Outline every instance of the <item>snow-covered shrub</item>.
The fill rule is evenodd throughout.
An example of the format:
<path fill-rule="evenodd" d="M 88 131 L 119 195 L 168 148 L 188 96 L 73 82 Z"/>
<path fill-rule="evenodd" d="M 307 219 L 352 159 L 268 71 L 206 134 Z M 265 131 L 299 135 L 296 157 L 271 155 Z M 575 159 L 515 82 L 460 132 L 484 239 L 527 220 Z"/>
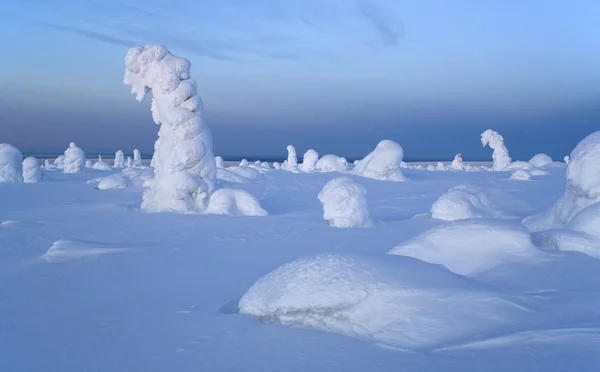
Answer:
<path fill-rule="evenodd" d="M 529 171 L 521 169 L 517 169 L 511 174 L 510 179 L 513 180 L 517 180 L 528 181 L 532 179 L 532 175 Z"/>
<path fill-rule="evenodd" d="M 297 156 L 295 148 L 292 144 L 287 146 L 288 155 L 287 159 L 285 163 L 286 167 L 284 168 L 291 171 L 293 171 L 297 170 L 298 165 L 297 160 Z"/>
<path fill-rule="evenodd" d="M 552 158 L 547 155 L 543 153 L 540 153 L 535 155 L 528 161 L 535 167 L 540 168 L 553 163 L 553 162 Z"/>
<path fill-rule="evenodd" d="M 4 143 L 0 143 L 0 182 L 8 182 L 23 183 L 23 175 L 22 154 L 17 148 L 9 144 Z"/>
<path fill-rule="evenodd" d="M 363 159 L 358 162 L 352 171 L 352 174 L 358 175 L 363 177 L 381 180 L 398 181 L 404 181 L 405 179 L 400 169 L 400 165 L 403 157 L 403 150 L 401 146 L 395 142 L 390 140 L 383 140 L 378 144 L 374 150 Z"/>
<path fill-rule="evenodd" d="M 431 210 L 431 217 L 437 219 L 451 221 L 465 219 L 489 217 L 498 218 L 515 218 L 525 216 L 533 210 L 526 202 L 513 196 L 498 188 L 486 186 L 466 184 L 454 187 L 438 198 L 433 204 Z"/>
<path fill-rule="evenodd" d="M 59 169 L 63 169 L 64 167 L 64 163 L 65 157 L 64 155 L 60 155 L 59 157 L 55 159 L 53 165 L 54 163 L 55 168 Z"/>
<path fill-rule="evenodd" d="M 111 170 L 112 168 L 109 164 L 102 159 L 101 155 L 98 155 L 98 160 L 92 167 L 93 169 L 100 170 L 105 170 L 103 171 Z"/>
<path fill-rule="evenodd" d="M 247 159 L 242 159 L 240 162 L 239 166 L 241 167 L 245 167 L 249 166 L 249 163 Z"/>
<path fill-rule="evenodd" d="M 216 167 L 219 168 L 225 168 L 224 163 L 224 161 L 222 157 L 220 156 L 216 156 L 215 159 Z"/>
<path fill-rule="evenodd" d="M 319 159 L 319 156 L 317 151 L 313 149 L 308 149 L 305 153 L 303 157 L 303 161 L 301 165 L 299 167 L 300 170 L 304 172 L 314 172 L 316 169 L 316 165 Z"/>
<path fill-rule="evenodd" d="M 350 228 L 367 227 L 372 225 L 372 223 L 365 198 L 366 190 L 358 183 L 348 177 L 339 177 L 332 180 L 326 184 L 318 195 L 318 197 L 322 204 L 324 213 L 323 218 L 329 222 L 331 226 L 341 228 Z"/>
<path fill-rule="evenodd" d="M 497 171 L 504 170 L 511 163 L 512 159 L 510 158 L 508 150 L 504 144 L 504 139 L 499 133 L 492 130 L 488 129 L 481 134 L 481 142 L 484 147 L 488 145 L 493 149 L 493 169 Z"/>
<path fill-rule="evenodd" d="M 87 161 L 86 159 L 85 166 L 87 168 L 92 168 L 94 163 L 93 162 L 92 160 L 88 159 Z"/>
<path fill-rule="evenodd" d="M 261 162 L 260 160 L 256 160 L 254 164 L 255 166 L 259 167 L 261 166 Z"/>
<path fill-rule="evenodd" d="M 261 206 L 259 201 L 246 191 L 241 189 L 222 188 L 215 191 L 211 195 L 209 203 L 205 213 L 214 214 L 219 214 L 237 216 L 267 216 L 268 214 Z"/>
<path fill-rule="evenodd" d="M 357 255 L 327 255 L 299 259 L 281 266 L 255 282 L 238 303 L 240 313 L 257 317 L 265 321 L 276 322 L 285 325 L 309 327 L 325 331 L 338 333 L 404 349 L 421 350 L 439 345 L 454 344 L 519 321 L 520 317 L 528 315 L 527 310 L 499 294 L 492 293 L 471 282 L 452 273 L 440 266 L 405 257 L 388 257 L 384 259 Z"/>
<path fill-rule="evenodd" d="M 71 142 L 68 149 L 65 151 L 64 158 L 64 164 L 63 173 L 80 173 L 84 169 L 85 165 L 85 154 L 83 150 L 76 146 L 75 142 Z"/>
<path fill-rule="evenodd" d="M 116 168 L 120 169 L 125 168 L 125 159 L 124 154 L 122 150 L 118 150 L 115 154 L 114 160 L 113 163 L 113 167 Z"/>
<path fill-rule="evenodd" d="M 34 157 L 27 157 L 23 162 L 23 179 L 25 183 L 38 183 L 41 179 L 41 173 L 39 161 Z"/>
<path fill-rule="evenodd" d="M 133 166 L 136 167 L 141 167 L 142 165 L 142 160 L 140 151 L 138 149 L 134 149 L 133 152 L 134 157 L 133 160 Z"/>
<path fill-rule="evenodd" d="M 43 168 L 49 170 L 56 169 L 56 165 L 49 159 L 45 159 L 44 163 Z"/>
<path fill-rule="evenodd" d="M 450 166 L 451 169 L 458 170 L 464 170 L 465 168 L 463 162 L 462 156 L 460 153 L 456 155 Z"/>
<path fill-rule="evenodd" d="M 444 171 L 448 169 L 442 162 L 438 162 L 436 165 L 436 170 L 440 171 Z"/>
<path fill-rule="evenodd" d="M 155 144 L 155 152 L 153 158 L 153 165 L 155 169 L 155 176 L 150 188 L 143 194 L 142 209 L 149 212 L 171 211 L 184 212 L 205 210 L 210 196 L 215 187 L 217 170 L 213 153 L 212 133 L 203 121 L 203 104 L 196 92 L 196 82 L 190 78 L 190 62 L 186 59 L 174 56 L 163 46 L 158 45 L 130 48 L 125 61 L 126 69 L 123 83 L 129 86 L 140 102 L 148 92 L 152 91 L 152 115 L 155 123 L 160 124 L 159 138 Z"/>
<path fill-rule="evenodd" d="M 279 170 L 282 168 L 280 163 L 278 162 L 273 162 L 272 166 L 273 166 L 274 169 Z"/>
<path fill-rule="evenodd" d="M 414 238 L 390 250 L 389 254 L 413 257 L 428 263 L 443 265 L 451 271 L 458 274 L 467 276 L 476 275 L 509 262 L 536 264 L 544 254 L 532 244 L 528 230 L 519 223 L 493 219 L 470 219 L 451 222 L 427 230 Z"/>
<path fill-rule="evenodd" d="M 332 154 L 327 154 L 318 160 L 316 166 L 317 170 L 321 172 L 345 172 L 348 168 L 348 163 L 346 159 Z"/>

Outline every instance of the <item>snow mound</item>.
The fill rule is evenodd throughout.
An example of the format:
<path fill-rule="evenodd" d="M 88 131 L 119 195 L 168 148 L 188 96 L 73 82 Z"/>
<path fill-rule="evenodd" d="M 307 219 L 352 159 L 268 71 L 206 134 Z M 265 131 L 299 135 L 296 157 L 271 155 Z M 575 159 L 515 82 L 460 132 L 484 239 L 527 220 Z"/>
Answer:
<path fill-rule="evenodd" d="M 475 289 L 465 278 L 454 275 L 441 267 L 405 257 L 391 257 L 385 260 L 368 258 L 361 256 L 346 256 L 330 254 L 296 260 L 282 266 L 258 280 L 240 300 L 238 305 L 240 313 L 258 317 L 264 321 L 311 328 L 338 333 L 404 349 L 422 350 L 492 331 L 516 321 L 527 312 L 523 308 L 496 294 Z"/>
<path fill-rule="evenodd" d="M 113 174 L 111 175 L 100 179 L 97 185 L 98 190 L 102 190 L 121 189 L 128 187 L 128 179 L 121 174 Z"/>
<path fill-rule="evenodd" d="M 543 153 L 540 153 L 535 155 L 528 161 L 535 167 L 540 168 L 553 163 L 553 161 L 551 157 Z"/>
<path fill-rule="evenodd" d="M 48 170 L 52 169 L 56 169 L 56 165 L 49 159 L 46 159 L 44 162 L 44 168 Z"/>
<path fill-rule="evenodd" d="M 273 165 L 273 169 L 277 170 L 281 170 L 282 168 L 280 163 L 278 162 L 273 162 L 272 167 Z"/>
<path fill-rule="evenodd" d="M 246 159 L 242 159 L 240 162 L 239 167 L 247 167 L 249 164 L 248 160 Z"/>
<path fill-rule="evenodd" d="M 513 172 L 510 177 L 511 180 L 518 180 L 527 181 L 532 180 L 532 174 L 526 170 L 520 169 L 518 169 Z"/>
<path fill-rule="evenodd" d="M 127 168 L 121 172 L 104 177 L 91 180 L 88 182 L 97 182 L 97 189 L 102 190 L 121 189 L 129 187 L 148 187 L 151 183 L 153 179 L 154 173 L 151 168 Z"/>
<path fill-rule="evenodd" d="M 264 168 L 269 169 L 271 168 L 269 163 L 267 162 L 263 162 L 259 165 Z"/>
<path fill-rule="evenodd" d="M 489 145 L 489 147 L 493 149 L 493 169 L 497 171 L 503 170 L 511 163 L 512 159 L 510 158 L 508 150 L 504 144 L 504 139 L 498 132 L 488 129 L 481 134 L 481 142 L 484 147 Z"/>
<path fill-rule="evenodd" d="M 27 157 L 23 162 L 23 179 L 25 183 L 36 183 L 40 181 L 41 177 L 41 172 L 39 162 L 35 157 Z"/>
<path fill-rule="evenodd" d="M 341 228 L 349 228 L 368 227 L 373 225 L 370 216 L 365 198 L 366 190 L 358 183 L 348 177 L 339 177 L 332 180 L 326 184 L 318 195 L 318 197 L 322 204 L 324 213 L 323 218 L 330 222 L 330 226 Z"/>
<path fill-rule="evenodd" d="M 454 273 L 467 276 L 477 275 L 507 263 L 520 263 L 535 264 L 545 255 L 531 243 L 530 235 L 526 228 L 519 224 L 501 220 L 487 219 L 473 219 L 450 222 L 426 231 L 405 243 L 397 246 L 388 252 L 389 254 L 413 257 L 432 264 L 441 264 Z"/>
<path fill-rule="evenodd" d="M 489 217 L 500 218 L 513 218 L 522 217 L 531 213 L 532 207 L 524 201 L 509 194 L 498 188 L 486 186 L 466 184 L 454 187 L 444 194 L 437 200 L 433 204 L 431 210 L 431 217 L 437 219 L 451 221 L 465 219 Z"/>
<path fill-rule="evenodd" d="M 112 170 L 112 168 L 107 162 L 103 161 L 101 156 L 99 154 L 98 158 L 98 161 L 91 167 L 96 170 L 101 170 L 105 171 Z"/>
<path fill-rule="evenodd" d="M 230 167 L 226 168 L 226 170 L 235 174 L 249 181 L 256 180 L 257 180 L 263 177 L 263 175 L 257 170 L 251 167 L 250 167 L 231 166 L 233 167 Z"/>
<path fill-rule="evenodd" d="M 358 162 L 352 171 L 353 174 L 368 178 L 380 180 L 399 181 L 404 181 L 405 179 L 401 172 L 400 167 L 403 157 L 403 150 L 401 146 L 395 142 L 390 140 L 383 140 L 378 144 L 374 150 L 363 159 Z"/>
<path fill-rule="evenodd" d="M 68 149 L 64 152 L 64 164 L 63 173 L 80 173 L 85 167 L 85 154 L 83 150 L 76 146 L 75 142 L 71 142 Z"/>
<path fill-rule="evenodd" d="M 234 189 L 225 188 L 216 190 L 211 196 L 209 203 L 205 213 L 214 214 L 219 214 L 237 216 L 267 216 L 268 214 L 261 206 L 259 201 L 248 192 L 240 189 Z"/>
<path fill-rule="evenodd" d="M 126 164 L 126 168 L 133 168 L 134 166 L 133 159 L 131 157 L 127 157 Z"/>
<path fill-rule="evenodd" d="M 92 168 L 93 164 L 93 161 L 88 159 L 87 161 L 86 159 L 85 166 L 87 168 Z"/>
<path fill-rule="evenodd" d="M 307 150 L 303 157 L 303 162 L 299 167 L 300 170 L 304 172 L 313 172 L 316 170 L 319 157 L 318 152 L 313 149 L 308 149 L 310 150 Z"/>
<path fill-rule="evenodd" d="M 332 154 L 327 154 L 318 160 L 316 164 L 316 169 L 321 172 L 345 172 L 348 168 L 348 163 L 346 159 Z"/>
<path fill-rule="evenodd" d="M 73 260 L 84 259 L 92 259 L 104 254 L 115 253 L 129 251 L 132 249 L 112 247 L 100 244 L 92 244 L 84 242 L 80 242 L 60 239 L 62 240 L 55 241 L 45 254 L 42 255 L 42 259 L 50 263 L 62 263 Z"/>
<path fill-rule="evenodd" d="M 0 182 L 23 183 L 23 173 L 22 154 L 17 148 L 9 144 L 4 143 L 0 143 Z"/>

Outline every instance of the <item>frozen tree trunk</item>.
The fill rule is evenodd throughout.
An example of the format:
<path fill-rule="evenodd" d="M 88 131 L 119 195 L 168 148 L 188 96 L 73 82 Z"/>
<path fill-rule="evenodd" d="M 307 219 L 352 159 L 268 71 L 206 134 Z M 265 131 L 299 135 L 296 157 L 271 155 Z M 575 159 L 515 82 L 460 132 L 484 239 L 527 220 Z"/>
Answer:
<path fill-rule="evenodd" d="M 512 161 L 512 159 L 510 158 L 508 150 L 504 144 L 504 139 L 499 133 L 489 129 L 482 133 L 481 138 L 482 145 L 485 147 L 487 145 L 494 150 L 493 153 L 493 169 L 498 171 L 505 170 Z"/>
<path fill-rule="evenodd" d="M 216 184 L 216 166 L 211 133 L 203 120 L 203 106 L 201 98 L 196 93 L 196 84 L 190 75 L 190 62 L 186 59 L 174 56 L 164 46 L 156 45 L 131 48 L 126 57 L 124 82 L 140 102 L 148 92 L 152 91 L 152 114 L 154 122 L 160 125 L 152 162 L 155 172 L 155 177 L 150 187 L 143 195 L 142 209 L 149 212 L 172 211 L 180 212 L 203 211 L 207 206 L 210 196 Z"/>

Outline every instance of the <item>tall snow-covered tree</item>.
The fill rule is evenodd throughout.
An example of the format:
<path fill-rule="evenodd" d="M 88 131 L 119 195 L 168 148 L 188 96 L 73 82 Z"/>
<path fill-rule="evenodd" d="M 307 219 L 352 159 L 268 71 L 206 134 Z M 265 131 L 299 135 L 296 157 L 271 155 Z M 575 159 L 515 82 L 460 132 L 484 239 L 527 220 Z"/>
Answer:
<path fill-rule="evenodd" d="M 512 160 L 509 154 L 508 150 L 504 144 L 504 140 L 502 136 L 498 132 L 488 129 L 481 134 L 481 140 L 483 147 L 488 146 L 493 149 L 493 169 L 498 171 L 506 169 Z"/>

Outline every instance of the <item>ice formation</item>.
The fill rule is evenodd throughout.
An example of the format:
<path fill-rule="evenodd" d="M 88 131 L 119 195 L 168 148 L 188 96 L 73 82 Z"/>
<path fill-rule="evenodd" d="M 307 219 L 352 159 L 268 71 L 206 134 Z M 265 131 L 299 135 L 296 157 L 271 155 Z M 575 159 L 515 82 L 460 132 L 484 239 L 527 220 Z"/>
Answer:
<path fill-rule="evenodd" d="M 536 264 L 545 254 L 533 245 L 528 230 L 518 222 L 493 219 L 470 219 L 451 222 L 427 230 L 414 238 L 390 250 L 389 254 L 413 257 L 432 264 L 441 264 L 454 273 L 468 276 L 477 275 L 509 262 Z"/>
<path fill-rule="evenodd" d="M 22 154 L 17 148 L 9 144 L 4 143 L 0 143 L 0 182 L 23 183 L 23 173 Z"/>
<path fill-rule="evenodd" d="M 215 163 L 217 168 L 225 168 L 224 163 L 223 157 L 217 156 L 215 158 Z"/>
<path fill-rule="evenodd" d="M 401 146 L 395 142 L 390 140 L 383 140 L 378 144 L 374 150 L 363 159 L 358 162 L 352 171 L 352 174 L 358 175 L 363 177 L 381 180 L 398 181 L 404 181 L 405 179 L 400 169 L 400 165 L 403 157 L 403 150 Z"/>
<path fill-rule="evenodd" d="M 527 181 L 532 180 L 532 175 L 529 171 L 522 169 L 517 169 L 511 174 L 510 179 L 513 180 L 518 180 Z"/>
<path fill-rule="evenodd" d="M 217 169 L 213 152 L 212 134 L 203 120 L 203 104 L 196 92 L 196 82 L 190 78 L 190 62 L 186 59 L 174 56 L 163 46 L 158 45 L 130 48 L 125 60 L 126 69 L 123 83 L 129 86 L 140 102 L 149 91 L 153 93 L 152 104 L 152 115 L 155 122 L 160 125 L 159 138 L 156 142 L 153 163 L 155 170 L 155 177 L 149 189 L 144 192 L 142 209 L 149 212 L 172 211 L 180 212 L 201 211 L 205 209 L 215 185 Z"/>
<path fill-rule="evenodd" d="M 125 163 L 125 159 L 124 154 L 122 150 L 118 150 L 115 154 L 113 165 L 114 168 L 118 168 L 120 169 L 125 168 L 126 164 Z"/>
<path fill-rule="evenodd" d="M 54 160 L 54 164 L 57 169 L 63 169 L 64 167 L 64 163 L 65 157 L 64 155 L 60 155 L 59 157 Z"/>
<path fill-rule="evenodd" d="M 319 156 L 317 151 L 313 149 L 308 149 L 305 153 L 303 157 L 303 161 L 301 165 L 299 167 L 300 170 L 304 172 L 314 172 L 316 169 L 317 163 L 319 159 Z"/>
<path fill-rule="evenodd" d="M 500 218 L 514 218 L 523 217 L 531 213 L 532 209 L 526 202 L 509 194 L 501 189 L 490 186 L 485 186 L 469 184 L 455 186 L 438 198 L 433 204 L 431 210 L 431 217 L 437 219 L 449 221 L 464 219 L 489 217 Z"/>
<path fill-rule="evenodd" d="M 325 331 L 338 333 L 408 350 L 424 350 L 458 342 L 516 322 L 520 317 L 528 315 L 526 310 L 499 294 L 484 290 L 467 279 L 453 274 L 443 268 L 406 257 L 389 257 L 385 259 L 378 259 L 356 255 L 336 255 L 330 254 L 296 260 L 280 267 L 255 282 L 238 303 L 240 313 L 255 316 L 267 322 L 276 322 L 286 325 L 309 327 Z"/>
<path fill-rule="evenodd" d="M 134 157 L 133 160 L 133 166 L 136 167 L 141 167 L 142 165 L 142 159 L 140 151 L 138 149 L 134 149 L 133 152 Z"/>
<path fill-rule="evenodd" d="M 451 169 L 458 170 L 464 170 L 465 168 L 463 162 L 462 156 L 460 153 L 456 155 L 450 166 Z"/>
<path fill-rule="evenodd" d="M 512 159 L 510 158 L 508 150 L 504 144 L 504 139 L 499 133 L 492 130 L 488 129 L 481 134 L 481 141 L 484 147 L 488 145 L 493 149 L 493 169 L 498 171 L 503 170 L 511 163 Z"/>
<path fill-rule="evenodd" d="M 75 142 L 71 142 L 68 149 L 65 151 L 64 158 L 64 164 L 63 173 L 80 173 L 84 169 L 85 165 L 85 154 L 83 150 L 76 146 Z"/>
<path fill-rule="evenodd" d="M 101 155 L 98 155 L 98 160 L 92 167 L 93 169 L 100 170 L 111 170 L 112 168 L 109 164 L 102 159 Z"/>
<path fill-rule="evenodd" d="M 25 183 L 38 183 L 41 179 L 41 173 L 39 161 L 34 157 L 27 157 L 23 162 L 23 179 Z"/>
<path fill-rule="evenodd" d="M 288 156 L 286 162 L 286 169 L 291 171 L 295 171 L 296 170 L 298 166 L 297 161 L 297 156 L 295 148 L 292 144 L 287 146 Z"/>
<path fill-rule="evenodd" d="M 348 168 L 348 163 L 346 159 L 332 154 L 327 154 L 318 160 L 316 166 L 317 170 L 321 172 L 345 172 Z"/>
<path fill-rule="evenodd" d="M 212 193 L 208 206 L 205 213 L 214 214 L 220 214 L 236 216 L 267 216 L 268 214 L 261 206 L 259 201 L 246 191 L 241 189 L 222 188 L 217 190 Z"/>
<path fill-rule="evenodd" d="M 536 167 L 540 168 L 553 163 L 553 162 L 552 158 L 545 154 L 541 153 L 534 155 L 529 161 L 529 163 Z"/>
<path fill-rule="evenodd" d="M 324 213 L 323 218 L 329 222 L 331 226 L 341 228 L 350 228 L 367 227 L 372 225 L 372 223 L 365 198 L 366 190 L 360 184 L 348 177 L 339 177 L 332 180 L 326 184 L 318 195 L 318 197 L 322 204 Z"/>

